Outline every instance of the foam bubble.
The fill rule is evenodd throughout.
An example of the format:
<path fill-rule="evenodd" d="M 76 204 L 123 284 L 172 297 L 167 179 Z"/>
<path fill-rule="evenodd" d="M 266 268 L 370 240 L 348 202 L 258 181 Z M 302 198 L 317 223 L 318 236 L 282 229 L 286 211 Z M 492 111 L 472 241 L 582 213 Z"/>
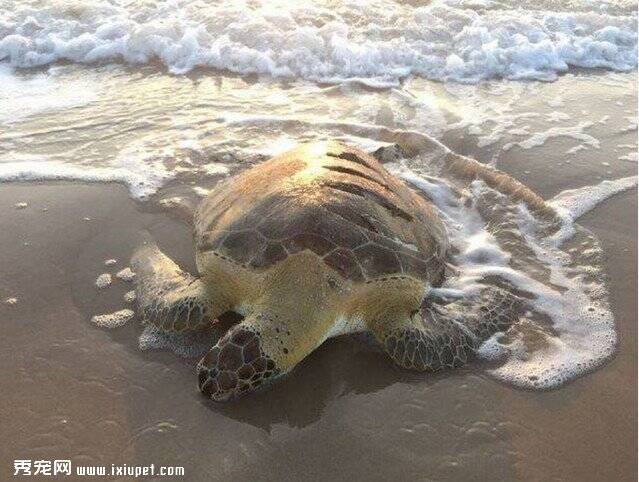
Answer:
<path fill-rule="evenodd" d="M 276 6 L 230 1 L 208 3 L 183 1 L 116 4 L 106 0 L 96 0 L 70 8 L 66 2 L 52 2 L 48 7 L 35 9 L 18 1 L 0 13 L 0 57 L 19 67 L 39 66 L 62 60 L 85 63 L 119 61 L 137 64 L 160 60 L 173 74 L 182 74 L 198 67 L 223 69 L 242 74 L 263 74 L 279 77 L 294 77 L 327 82 L 357 81 L 376 86 L 394 85 L 409 75 L 471 83 L 491 78 L 552 80 L 571 66 L 629 71 L 637 67 L 636 13 L 630 10 L 611 15 L 604 10 L 599 12 L 525 10 L 489 2 L 490 7 L 477 8 L 476 2 L 438 1 L 419 8 L 394 2 L 382 2 L 375 6 L 359 2 L 343 3 L 338 9 L 316 4 L 288 2 Z"/>
<path fill-rule="evenodd" d="M 140 336 L 138 345 L 140 350 L 159 349 L 169 349 L 179 356 L 187 358 L 200 357 L 204 355 L 210 349 L 213 344 L 213 337 L 210 331 L 177 333 L 173 332 L 165 332 L 154 325 L 147 325 Z"/>
<path fill-rule="evenodd" d="M 134 317 L 134 312 L 129 309 L 123 309 L 112 313 L 96 315 L 91 318 L 91 322 L 100 327 L 105 328 L 113 329 L 125 325 L 128 321 Z"/>
<path fill-rule="evenodd" d="M 562 191 L 550 200 L 548 202 L 557 212 L 562 219 L 562 227 L 552 238 L 555 244 L 560 244 L 574 234 L 574 221 L 609 197 L 637 186 L 637 176 L 631 176 L 614 180 L 606 180 L 594 186 L 587 186 L 576 189 Z"/>
<path fill-rule="evenodd" d="M 536 389 L 554 388 L 595 369 L 613 355 L 617 341 L 613 317 L 608 303 L 601 265 L 601 251 L 596 240 L 590 233 L 574 223 L 578 216 L 611 195 L 636 184 L 636 177 L 623 179 L 562 193 L 549 203 L 559 211 L 562 222 L 560 229 L 537 218 L 523 205 L 477 181 L 461 191 L 449 180 L 437 177 L 437 171 L 428 168 L 429 163 L 406 162 L 388 166 L 391 170 L 422 191 L 433 203 L 444 222 L 456 253 L 451 260 L 457 274 L 446 280 L 443 286 L 430 290 L 430 295 L 456 298 L 475 290 L 478 282 L 493 278 L 501 279 L 529 296 L 530 311 L 522 314 L 518 323 L 504 333 L 497 333 L 479 347 L 478 356 L 498 363 L 498 367 L 487 369 L 491 376 L 520 387 Z"/>
<path fill-rule="evenodd" d="M 13 70 L 10 65 L 0 63 L 0 83 L 2 87 L 0 91 L 0 121 L 7 123 L 13 122 L 44 111 L 59 110 L 86 104 L 97 98 L 97 86 L 91 81 L 66 80 L 63 82 L 57 79 L 55 68 L 47 73 L 41 73 L 31 76 L 27 79 L 13 75 Z M 11 106 L 19 106 L 19 108 L 11 108 Z M 0 44 L 2 36 L 0 32 Z"/>
<path fill-rule="evenodd" d="M 631 161 L 632 162 L 637 162 L 639 156 L 637 152 L 630 152 L 630 153 L 618 157 L 619 160 Z"/>
<path fill-rule="evenodd" d="M 124 281 L 128 282 L 132 281 L 135 277 L 135 273 L 129 268 L 131 267 L 126 267 L 118 272 L 116 275 L 117 278 Z"/>
<path fill-rule="evenodd" d="M 542 132 L 537 132 L 525 140 L 514 143 L 509 143 L 504 145 L 503 150 L 508 150 L 516 145 L 524 149 L 530 149 L 544 144 L 550 139 L 560 137 L 567 137 L 583 141 L 579 150 L 588 146 L 599 149 L 600 145 L 600 141 L 592 136 L 584 132 L 584 129 L 594 126 L 593 122 L 584 121 L 575 126 L 554 127 Z M 576 151 L 568 151 L 572 153 Z"/>
<path fill-rule="evenodd" d="M 112 182 L 124 184 L 128 186 L 132 196 L 138 199 L 144 199 L 156 192 L 170 176 L 165 170 L 161 175 L 153 174 L 153 168 L 130 169 L 129 167 L 120 167 L 108 168 L 81 166 L 56 161 L 40 160 L 0 162 L 0 182 L 31 181 L 60 180 L 75 180 L 87 182 L 96 182 L 105 183 Z"/>
<path fill-rule="evenodd" d="M 103 289 L 111 285 L 112 281 L 112 277 L 111 274 L 107 273 L 103 273 L 98 276 L 95 282 L 95 284 L 98 289 Z"/>

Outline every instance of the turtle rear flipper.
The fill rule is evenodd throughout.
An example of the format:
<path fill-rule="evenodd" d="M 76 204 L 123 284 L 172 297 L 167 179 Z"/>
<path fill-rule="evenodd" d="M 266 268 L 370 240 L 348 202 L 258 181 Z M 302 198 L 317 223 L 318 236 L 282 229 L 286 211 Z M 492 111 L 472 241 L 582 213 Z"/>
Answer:
<path fill-rule="evenodd" d="M 413 311 L 412 316 L 405 316 L 386 323 L 377 323 L 373 332 L 387 353 L 396 363 L 404 368 L 422 371 L 436 371 L 446 368 L 454 368 L 465 364 L 481 343 L 495 333 L 506 330 L 517 321 L 524 305 L 524 300 L 503 289 L 494 287 L 485 287 L 476 295 L 461 299 L 444 306 L 431 305 L 425 302 L 421 309 Z"/>
<path fill-rule="evenodd" d="M 136 274 L 136 295 L 139 312 L 144 321 L 151 323 L 166 331 L 180 331 L 204 328 L 216 317 L 229 310 L 228 303 L 218 294 L 208 287 L 199 279 L 183 271 L 152 242 L 148 241 L 137 250 L 132 259 L 132 266 Z"/>

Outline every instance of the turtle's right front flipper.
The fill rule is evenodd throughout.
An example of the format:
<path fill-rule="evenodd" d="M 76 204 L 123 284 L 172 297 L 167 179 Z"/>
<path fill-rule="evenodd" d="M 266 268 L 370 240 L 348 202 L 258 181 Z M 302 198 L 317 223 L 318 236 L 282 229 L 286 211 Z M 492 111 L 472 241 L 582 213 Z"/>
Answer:
<path fill-rule="evenodd" d="M 144 320 L 157 326 L 166 331 L 180 331 L 197 329 L 205 327 L 214 319 L 230 309 L 229 303 L 219 294 L 204 285 L 202 281 L 181 270 L 176 263 L 162 253 L 154 243 L 148 242 L 137 250 L 132 259 L 132 267 L 136 274 L 136 294 L 139 311 Z"/>

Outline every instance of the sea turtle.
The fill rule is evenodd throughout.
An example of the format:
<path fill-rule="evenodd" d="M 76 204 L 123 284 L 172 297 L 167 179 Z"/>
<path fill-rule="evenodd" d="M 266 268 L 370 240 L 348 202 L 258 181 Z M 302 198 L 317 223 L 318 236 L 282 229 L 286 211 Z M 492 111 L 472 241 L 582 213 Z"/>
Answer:
<path fill-rule="evenodd" d="M 386 170 L 373 156 L 334 141 L 308 143 L 273 158 L 218 185 L 199 205 L 194 222 L 198 279 L 182 271 L 152 243 L 141 246 L 134 256 L 133 265 L 137 275 L 137 297 L 142 317 L 166 331 L 198 330 L 229 310 L 245 317 L 225 333 L 197 365 L 199 388 L 210 398 L 220 402 L 264 386 L 292 370 L 300 361 L 330 337 L 364 330 L 374 337 L 396 364 L 407 369 L 430 371 L 462 365 L 480 341 L 512 324 L 522 300 L 501 287 L 487 286 L 470 297 L 443 304 L 431 303 L 425 294 L 443 281 L 449 248 L 446 230 L 432 204 Z"/>

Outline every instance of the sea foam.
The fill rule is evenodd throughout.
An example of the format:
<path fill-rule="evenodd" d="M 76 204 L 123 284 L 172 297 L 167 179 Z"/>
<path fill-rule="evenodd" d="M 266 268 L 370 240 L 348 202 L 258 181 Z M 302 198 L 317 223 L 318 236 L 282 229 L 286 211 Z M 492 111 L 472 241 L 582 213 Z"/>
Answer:
<path fill-rule="evenodd" d="M 267 3 L 229 0 L 211 4 L 200 1 L 175 0 L 167 2 L 117 2 L 96 0 L 74 4 L 62 1 L 47 2 L 47 6 L 35 8 L 18 2 L 0 12 L 0 58 L 15 67 L 36 67 L 59 61 L 89 63 L 117 61 L 136 64 L 160 61 L 174 74 L 181 74 L 198 67 L 222 69 L 241 74 L 262 74 L 277 77 L 291 77 L 328 82 L 359 81 L 376 86 L 396 85 L 400 79 L 411 75 L 434 79 L 473 83 L 489 78 L 552 80 L 571 67 L 598 68 L 629 72 L 637 67 L 637 15 L 632 10 L 608 13 L 609 9 L 594 11 L 568 11 L 526 10 L 492 2 L 466 4 L 455 0 L 440 0 L 418 8 L 396 2 L 346 3 L 335 8 L 304 2 Z"/>
<path fill-rule="evenodd" d="M 593 235 L 575 222 L 579 217 L 613 194 L 637 186 L 637 177 L 624 178 L 561 193 L 548 202 L 558 212 L 559 224 L 538 218 L 527 206 L 477 180 L 461 190 L 456 180 L 440 175 L 437 165 L 425 157 L 419 160 L 406 160 L 386 166 L 393 172 L 401 176 L 432 201 L 445 225 L 455 254 L 451 258 L 454 274 L 448 277 L 443 286 L 429 290 L 429 296 L 449 298 L 463 296 L 477 289 L 479 284 L 498 278 L 528 297 L 529 309 L 509 331 L 496 334 L 479 346 L 478 355 L 498 365 L 487 369 L 490 375 L 505 382 L 522 388 L 545 389 L 555 388 L 597 368 L 614 354 L 617 337 L 603 272 L 601 248 Z M 443 157 L 448 149 L 433 141 L 431 157 Z"/>
<path fill-rule="evenodd" d="M 15 75 L 10 65 L 6 64 L 0 64 L 0 111 L 0 121 L 4 123 L 10 123 L 41 112 L 79 106 L 90 102 L 97 98 L 97 86 L 89 80 L 60 81 L 57 76 L 56 68 L 52 68 L 46 73 L 39 73 L 26 79 Z"/>

